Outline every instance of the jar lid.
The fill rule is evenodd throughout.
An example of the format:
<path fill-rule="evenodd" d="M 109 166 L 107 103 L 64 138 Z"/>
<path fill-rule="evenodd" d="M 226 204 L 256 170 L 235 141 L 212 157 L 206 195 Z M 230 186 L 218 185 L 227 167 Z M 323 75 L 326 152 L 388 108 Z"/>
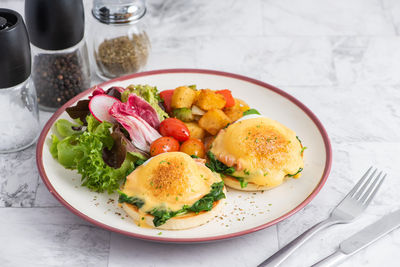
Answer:
<path fill-rule="evenodd" d="M 101 22 L 107 24 L 131 24 L 136 22 L 144 16 L 146 12 L 146 8 L 144 0 L 93 0 L 93 6 L 92 13 L 95 18 Z"/>
<path fill-rule="evenodd" d="M 0 88 L 6 88 L 15 86 L 25 81 L 31 75 L 31 56 L 30 45 L 27 30 L 20 14 L 10 9 L 0 9 L 0 84 Z"/>
<path fill-rule="evenodd" d="M 25 17 L 31 43 L 39 48 L 47 50 L 61 50 L 69 48 L 79 43 L 84 38 L 84 9 L 82 0 L 30 0 L 25 2 Z"/>

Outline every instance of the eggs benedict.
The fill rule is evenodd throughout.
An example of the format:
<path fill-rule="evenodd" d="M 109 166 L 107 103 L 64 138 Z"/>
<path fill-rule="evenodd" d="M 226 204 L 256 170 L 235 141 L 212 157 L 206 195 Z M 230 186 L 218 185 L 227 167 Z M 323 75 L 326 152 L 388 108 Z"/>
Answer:
<path fill-rule="evenodd" d="M 304 166 L 302 154 L 303 150 L 301 143 L 294 132 L 277 121 L 264 117 L 256 115 L 250 115 L 249 118 L 244 117 L 239 121 L 220 131 L 212 143 L 208 153 L 209 163 L 208 161 L 207 166 L 214 171 L 222 174 L 224 181 L 226 185 L 239 190 L 253 191 L 256 190 L 266 190 L 282 184 L 287 177 L 299 178 Z"/>
<path fill-rule="evenodd" d="M 161 229 L 185 229 L 195 227 L 203 224 L 207 222 L 217 215 L 221 211 L 225 198 L 225 189 L 224 184 L 218 174 L 214 173 L 204 165 L 204 160 L 193 159 L 187 154 L 180 152 L 163 153 L 151 158 L 128 176 L 120 194 L 119 202 L 127 213 L 139 225 L 154 227 Z"/>

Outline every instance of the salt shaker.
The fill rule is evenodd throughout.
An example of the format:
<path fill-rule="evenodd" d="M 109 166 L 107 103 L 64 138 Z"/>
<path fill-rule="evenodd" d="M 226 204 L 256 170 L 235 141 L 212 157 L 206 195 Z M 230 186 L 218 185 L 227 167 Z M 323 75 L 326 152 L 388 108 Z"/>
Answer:
<path fill-rule="evenodd" d="M 92 36 L 94 55 L 97 67 L 96 72 L 99 77 L 105 80 L 140 71 L 145 67 L 148 59 L 150 48 L 150 42 L 146 32 L 146 25 L 144 21 L 144 17 L 146 13 L 146 8 L 144 0 L 93 0 L 93 6 L 92 13 L 97 22 L 94 26 L 93 37 Z"/>
<path fill-rule="evenodd" d="M 31 53 L 28 35 L 24 22 L 20 14 L 10 9 L 0 9 L 0 111 L 0 153 L 6 153 L 19 151 L 33 144 L 36 140 L 40 129 L 39 125 L 38 108 L 35 89 L 31 77 Z"/>
<path fill-rule="evenodd" d="M 87 48 L 84 36 L 84 9 L 82 0 L 30 0 L 25 2 L 25 16 L 30 39 L 32 45 L 33 63 L 33 67 L 32 76 L 37 90 L 39 107 L 44 110 L 49 111 L 54 111 L 76 95 L 90 87 L 90 75 L 89 62 Z"/>

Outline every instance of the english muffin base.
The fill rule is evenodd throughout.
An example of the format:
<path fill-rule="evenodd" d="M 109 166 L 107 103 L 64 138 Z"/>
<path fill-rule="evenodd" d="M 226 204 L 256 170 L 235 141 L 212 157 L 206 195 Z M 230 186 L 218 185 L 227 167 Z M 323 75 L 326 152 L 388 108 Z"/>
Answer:
<path fill-rule="evenodd" d="M 267 185 L 263 186 L 257 185 L 253 183 L 249 182 L 246 187 L 242 188 L 239 181 L 238 180 L 234 178 L 229 176 L 226 176 L 222 178 L 226 186 L 227 186 L 234 189 L 242 191 L 262 191 L 269 190 L 273 188 L 278 187 L 276 186 L 272 187 Z M 284 182 L 286 180 L 285 178 Z"/>

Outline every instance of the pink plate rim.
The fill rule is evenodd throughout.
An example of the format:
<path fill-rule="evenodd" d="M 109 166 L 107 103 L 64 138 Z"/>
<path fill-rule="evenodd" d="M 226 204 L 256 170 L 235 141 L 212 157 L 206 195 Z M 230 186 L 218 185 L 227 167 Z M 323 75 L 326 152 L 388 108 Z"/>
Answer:
<path fill-rule="evenodd" d="M 45 125 L 39 137 L 36 150 L 36 161 L 39 173 L 44 183 L 52 195 L 62 204 L 73 213 L 91 223 L 95 225 L 114 232 L 128 236 L 140 239 L 159 242 L 188 243 L 205 242 L 227 239 L 240 236 L 258 231 L 276 224 L 294 214 L 303 208 L 317 195 L 324 185 L 329 175 L 332 163 L 332 155 L 331 144 L 327 132 L 319 120 L 311 110 L 294 97 L 280 89 L 268 84 L 255 79 L 240 75 L 221 71 L 202 69 L 190 69 L 185 68 L 181 69 L 165 69 L 149 71 L 134 74 L 121 77 L 101 83 L 97 86 L 104 87 L 113 82 L 126 80 L 139 77 L 163 74 L 178 73 L 196 73 L 214 75 L 228 77 L 252 83 L 258 85 L 274 92 L 284 97 L 293 103 L 301 109 L 307 114 L 317 127 L 323 139 L 326 152 L 326 162 L 323 174 L 319 183 L 310 195 L 294 209 L 274 220 L 253 228 L 234 233 L 209 237 L 199 238 L 167 238 L 159 236 L 154 236 L 143 235 L 122 230 L 115 228 L 95 220 L 74 208 L 67 202 L 63 198 L 54 188 L 48 178 L 44 169 L 42 154 L 46 137 L 51 127 L 58 118 L 65 110 L 68 107 L 78 100 L 85 96 L 93 89 L 89 89 L 79 94 L 70 100 L 55 112 Z"/>

